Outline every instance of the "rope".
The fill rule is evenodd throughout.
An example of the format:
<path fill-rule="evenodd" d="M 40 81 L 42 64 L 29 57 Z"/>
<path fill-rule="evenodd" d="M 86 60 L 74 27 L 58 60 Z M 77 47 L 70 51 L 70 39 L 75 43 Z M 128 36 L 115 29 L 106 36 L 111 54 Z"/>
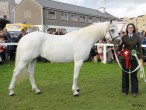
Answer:
<path fill-rule="evenodd" d="M 140 78 L 144 78 L 144 82 L 146 82 L 146 78 L 145 78 L 145 72 L 144 72 L 144 69 L 143 66 L 140 63 L 139 59 L 138 58 L 136 54 L 133 55 L 136 57 L 136 59 L 138 61 L 138 66 L 133 71 L 127 71 L 123 69 L 121 65 L 115 51 L 114 51 L 114 53 L 116 60 L 120 68 L 122 69 L 122 71 L 126 72 L 127 73 L 131 74 L 132 73 L 139 69 L 138 68 L 140 68 Z M 141 65 L 141 66 L 140 65 Z"/>

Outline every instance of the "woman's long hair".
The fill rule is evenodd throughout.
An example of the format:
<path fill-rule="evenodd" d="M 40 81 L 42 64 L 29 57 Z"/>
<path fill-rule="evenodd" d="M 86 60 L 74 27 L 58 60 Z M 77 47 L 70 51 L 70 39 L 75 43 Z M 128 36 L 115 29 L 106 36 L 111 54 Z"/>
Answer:
<path fill-rule="evenodd" d="M 128 26 L 131 25 L 132 25 L 134 29 L 133 32 L 134 33 L 136 33 L 136 29 L 134 24 L 133 23 L 129 23 L 126 28 L 126 32 L 128 35 Z"/>

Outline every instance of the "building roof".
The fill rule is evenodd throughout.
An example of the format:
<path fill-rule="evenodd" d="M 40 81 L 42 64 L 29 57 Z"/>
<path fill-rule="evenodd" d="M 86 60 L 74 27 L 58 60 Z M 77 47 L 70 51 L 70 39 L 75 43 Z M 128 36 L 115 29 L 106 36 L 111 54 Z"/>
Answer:
<path fill-rule="evenodd" d="M 88 8 L 83 7 L 69 4 L 59 2 L 51 0 L 34 0 L 40 5 L 42 6 L 40 7 L 47 8 L 56 9 L 65 11 L 70 12 L 83 14 L 87 15 L 100 17 L 107 18 L 116 18 L 110 14 L 106 12 L 107 13 L 102 13 L 99 11 L 94 9 Z"/>
<path fill-rule="evenodd" d="M 108 17 L 112 18 L 116 18 L 116 17 L 112 15 L 107 12 L 105 12 L 105 16 Z"/>
<path fill-rule="evenodd" d="M 145 15 L 140 15 L 137 17 L 143 17 Z"/>
<path fill-rule="evenodd" d="M 6 2 L 10 0 L 8 0 L 0 0 L 0 2 Z"/>
<path fill-rule="evenodd" d="M 10 2 L 15 4 L 15 0 L 0 0 L 0 2 Z"/>

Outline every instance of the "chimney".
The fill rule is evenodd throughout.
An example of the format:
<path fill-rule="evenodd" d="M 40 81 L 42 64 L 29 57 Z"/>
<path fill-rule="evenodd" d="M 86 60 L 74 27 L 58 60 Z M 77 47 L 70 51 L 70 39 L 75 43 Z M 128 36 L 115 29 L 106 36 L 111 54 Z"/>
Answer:
<path fill-rule="evenodd" d="M 107 12 L 106 11 L 106 8 L 105 7 L 101 7 L 96 10 L 98 10 L 103 13 Z"/>

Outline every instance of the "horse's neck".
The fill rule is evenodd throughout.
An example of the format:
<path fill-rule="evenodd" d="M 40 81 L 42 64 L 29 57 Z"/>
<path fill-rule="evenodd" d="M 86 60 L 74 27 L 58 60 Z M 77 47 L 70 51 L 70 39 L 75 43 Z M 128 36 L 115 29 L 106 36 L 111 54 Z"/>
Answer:
<path fill-rule="evenodd" d="M 105 35 L 107 28 L 106 30 L 106 25 L 102 23 L 98 23 L 100 24 L 97 24 L 89 26 L 83 30 L 84 34 L 89 36 L 85 36 L 88 37 L 89 40 L 90 38 L 90 42 L 88 42 L 92 44 L 90 45 L 94 45 L 99 39 Z"/>
<path fill-rule="evenodd" d="M 106 34 L 107 28 L 107 24 L 105 23 L 101 23 L 99 24 L 98 24 L 96 28 L 97 28 L 98 37 L 100 37 L 100 38 Z"/>

